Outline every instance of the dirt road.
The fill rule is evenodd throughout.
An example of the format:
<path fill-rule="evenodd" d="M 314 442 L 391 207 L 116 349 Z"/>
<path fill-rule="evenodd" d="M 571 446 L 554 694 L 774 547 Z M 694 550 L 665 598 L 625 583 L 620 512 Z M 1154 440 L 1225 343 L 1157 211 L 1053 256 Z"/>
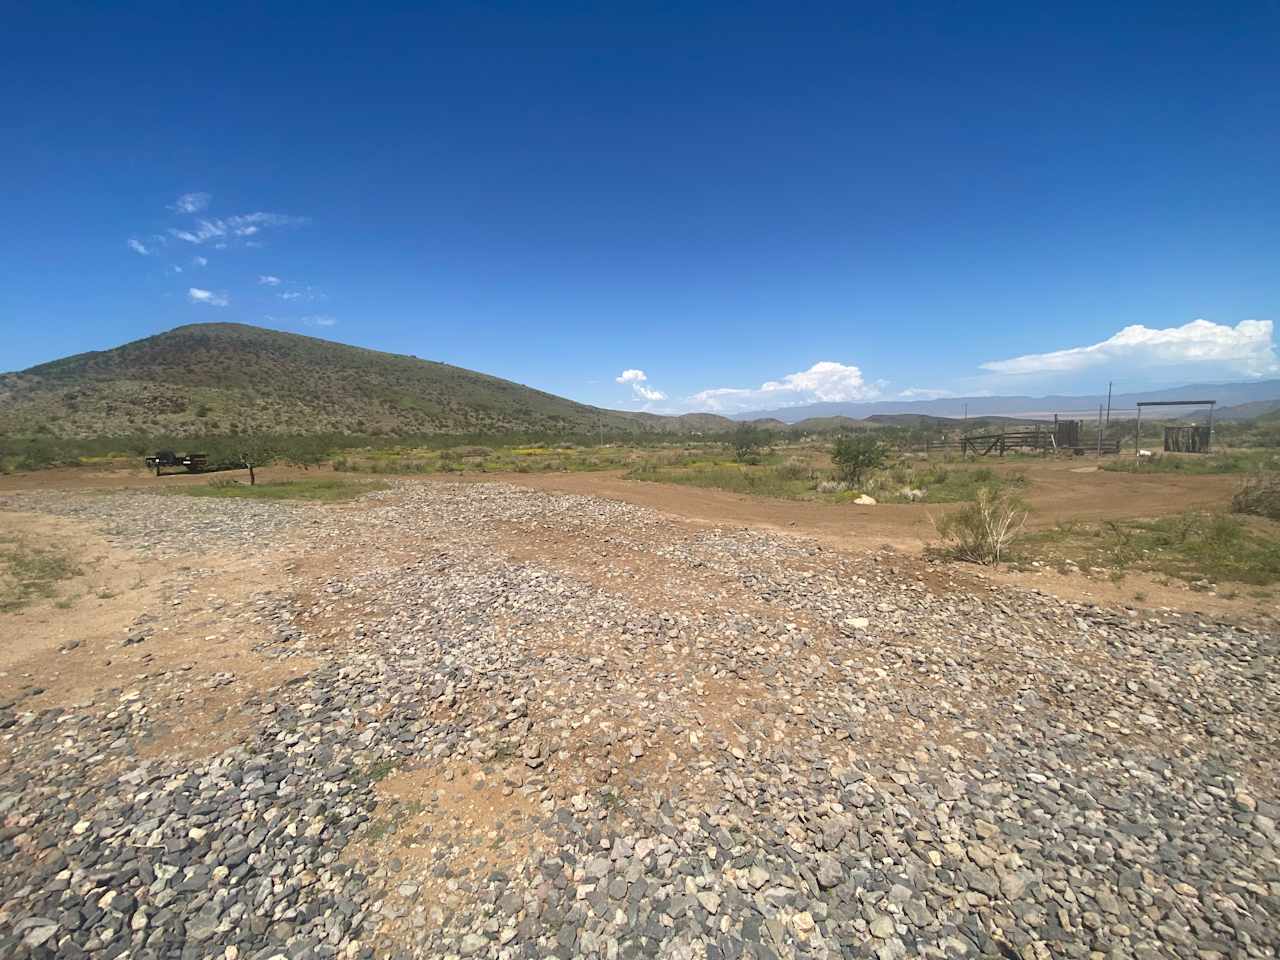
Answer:
<path fill-rule="evenodd" d="M 919 549 L 935 535 L 929 515 L 940 516 L 955 505 L 917 504 L 879 504 L 873 507 L 781 500 L 692 487 L 625 479 L 621 471 L 581 473 L 514 474 L 492 478 L 537 489 L 599 496 L 648 507 L 680 517 L 715 524 L 727 524 L 802 533 L 824 541 L 859 546 L 889 544 L 901 549 Z M 1031 509 L 1029 528 L 1047 528 L 1066 518 L 1090 521 L 1166 515 L 1194 508 L 1225 507 L 1239 480 L 1227 475 L 1128 474 L 1094 469 L 1075 460 L 993 465 L 998 470 L 1025 472 L 1029 480 L 1022 494 Z"/>
<path fill-rule="evenodd" d="M 918 551 L 935 536 L 931 519 L 955 507 L 947 504 L 879 504 L 873 507 L 752 497 L 725 491 L 626 479 L 621 470 L 600 472 L 442 475 L 425 478 L 434 481 L 510 482 L 528 488 L 603 497 L 654 509 L 672 516 L 718 526 L 736 526 L 803 534 L 834 546 L 870 547 L 888 544 L 900 550 Z M 998 471 L 1020 471 L 1030 480 L 1020 492 L 1031 508 L 1029 528 L 1047 528 L 1064 519 L 1091 521 L 1167 515 L 1187 510 L 1225 507 L 1238 484 L 1238 478 L 1226 475 L 1133 474 L 1099 470 L 1088 459 L 982 464 Z M 29 489 L 76 490 L 135 488 L 153 491 L 210 481 L 207 475 L 176 475 L 156 478 L 143 469 L 105 470 L 70 468 L 0 477 L 0 492 Z M 329 468 L 310 469 L 280 466 L 258 470 L 259 478 L 267 482 L 312 477 Z M 227 471 L 217 476 L 239 480 L 246 471 Z"/>

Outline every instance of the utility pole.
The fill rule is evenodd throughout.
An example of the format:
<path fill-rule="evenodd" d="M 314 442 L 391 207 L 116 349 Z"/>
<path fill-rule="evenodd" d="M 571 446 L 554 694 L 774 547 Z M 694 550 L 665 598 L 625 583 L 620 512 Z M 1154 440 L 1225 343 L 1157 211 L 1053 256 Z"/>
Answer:
<path fill-rule="evenodd" d="M 1100 403 L 1098 416 L 1097 445 L 1097 455 L 1099 458 L 1102 454 L 1103 424 L 1103 408 Z"/>
<path fill-rule="evenodd" d="M 1111 408 L 1112 382 L 1109 380 L 1106 409 L 1106 426 L 1109 427 L 1109 423 Z"/>

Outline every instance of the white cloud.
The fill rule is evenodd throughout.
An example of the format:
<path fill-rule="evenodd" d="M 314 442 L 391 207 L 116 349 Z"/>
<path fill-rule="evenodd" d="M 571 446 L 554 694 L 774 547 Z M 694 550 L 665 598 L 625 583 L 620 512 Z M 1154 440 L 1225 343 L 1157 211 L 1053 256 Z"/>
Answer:
<path fill-rule="evenodd" d="M 326 299 L 326 293 L 308 285 L 304 285 L 278 293 L 278 297 L 282 300 L 293 302 L 307 302 L 318 301 Z"/>
<path fill-rule="evenodd" d="M 127 242 L 128 247 L 135 252 L 143 256 L 150 255 L 153 251 L 142 242 L 136 238 L 130 238 Z"/>
<path fill-rule="evenodd" d="M 188 289 L 188 295 L 191 302 L 196 303 L 200 303 L 213 306 L 225 307 L 230 303 L 229 298 L 224 294 L 217 293 L 207 290 L 193 287 Z"/>
<path fill-rule="evenodd" d="M 173 273 L 177 274 L 181 274 L 183 272 L 183 268 L 178 265 L 172 265 L 171 269 Z"/>
<path fill-rule="evenodd" d="M 338 322 L 337 318 L 331 315 L 322 315 L 309 315 L 302 318 L 303 322 L 311 326 L 330 327 L 335 326 Z"/>
<path fill-rule="evenodd" d="M 183 194 L 168 208 L 178 213 L 193 214 L 202 211 L 208 207 L 211 198 L 208 193 L 197 192 Z"/>
<path fill-rule="evenodd" d="M 1280 371 L 1273 339 L 1272 321 L 1244 320 L 1234 327 L 1198 319 L 1181 326 L 1155 329 L 1139 325 L 1128 326 L 1106 340 L 1086 346 L 986 362 L 981 365 L 983 369 L 997 373 L 1014 375 L 1068 373 L 1111 362 L 1120 362 L 1134 367 L 1191 365 L 1216 366 L 1226 372 L 1256 376 Z"/>
<path fill-rule="evenodd" d="M 192 264 L 203 267 L 207 265 L 209 261 L 206 257 L 200 256 L 196 256 L 192 258 Z"/>
<path fill-rule="evenodd" d="M 309 222 L 308 218 L 264 212 L 255 212 L 223 218 L 200 218 L 193 227 L 187 229 L 169 228 L 170 235 L 186 242 L 199 245 L 211 241 L 225 242 L 228 238 L 240 238 L 252 236 L 260 232 L 263 228 L 301 225 Z"/>
<path fill-rule="evenodd" d="M 259 285 L 276 286 L 281 285 L 282 281 L 279 277 L 269 275 L 259 275 L 258 279 Z"/>
<path fill-rule="evenodd" d="M 644 371 L 637 369 L 626 369 L 614 380 L 619 384 L 630 384 L 635 399 L 650 401 L 666 400 L 667 396 L 664 392 L 655 388 L 644 386 L 648 378 Z"/>
<path fill-rule="evenodd" d="M 818 402 L 843 402 L 871 399 L 879 395 L 879 384 L 866 383 L 859 367 L 832 361 L 820 361 L 805 371 L 789 374 L 778 380 L 766 382 L 757 388 L 714 388 L 701 391 L 688 399 L 688 404 L 694 407 L 719 412 L 746 411 L 764 406 L 777 407 L 792 406 Z"/>

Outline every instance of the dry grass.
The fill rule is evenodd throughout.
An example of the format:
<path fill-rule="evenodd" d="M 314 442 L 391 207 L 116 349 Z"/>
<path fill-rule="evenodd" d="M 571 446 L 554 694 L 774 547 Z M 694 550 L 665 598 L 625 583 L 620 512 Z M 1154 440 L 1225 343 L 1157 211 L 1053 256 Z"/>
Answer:
<path fill-rule="evenodd" d="M 36 600 L 49 599 L 56 597 L 58 583 L 81 574 L 82 570 L 69 553 L 58 547 L 34 546 L 25 539 L 17 536 L 0 534 L 0 612 L 9 612 L 17 610 Z"/>
<path fill-rule="evenodd" d="M 1231 508 L 1234 513 L 1249 514 L 1275 520 L 1280 520 L 1280 473 L 1272 472 L 1261 472 L 1248 478 L 1233 498 Z"/>

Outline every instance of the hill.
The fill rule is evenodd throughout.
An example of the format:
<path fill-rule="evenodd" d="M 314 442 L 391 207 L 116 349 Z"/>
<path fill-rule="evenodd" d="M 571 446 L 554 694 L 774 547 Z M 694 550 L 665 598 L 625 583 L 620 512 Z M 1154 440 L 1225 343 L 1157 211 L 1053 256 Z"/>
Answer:
<path fill-rule="evenodd" d="M 1280 400 L 1262 400 L 1215 409 L 1214 416 L 1215 421 L 1245 421 L 1257 419 L 1273 419 L 1280 415 Z M 1180 419 L 1187 419 L 1191 420 L 1204 419 L 1206 415 L 1203 408 L 1197 411 L 1183 415 Z"/>
<path fill-rule="evenodd" d="M 717 432 L 737 425 L 710 413 L 670 417 L 592 407 L 509 381 L 443 363 L 365 349 L 306 336 L 233 323 L 191 324 L 105 351 L 80 354 L 0 376 L 0 433 L 15 435 L 42 433 L 70 439 L 135 434 L 172 436 L 225 433 L 233 430 L 304 434 L 317 433 L 453 434 L 520 431 Z"/>

